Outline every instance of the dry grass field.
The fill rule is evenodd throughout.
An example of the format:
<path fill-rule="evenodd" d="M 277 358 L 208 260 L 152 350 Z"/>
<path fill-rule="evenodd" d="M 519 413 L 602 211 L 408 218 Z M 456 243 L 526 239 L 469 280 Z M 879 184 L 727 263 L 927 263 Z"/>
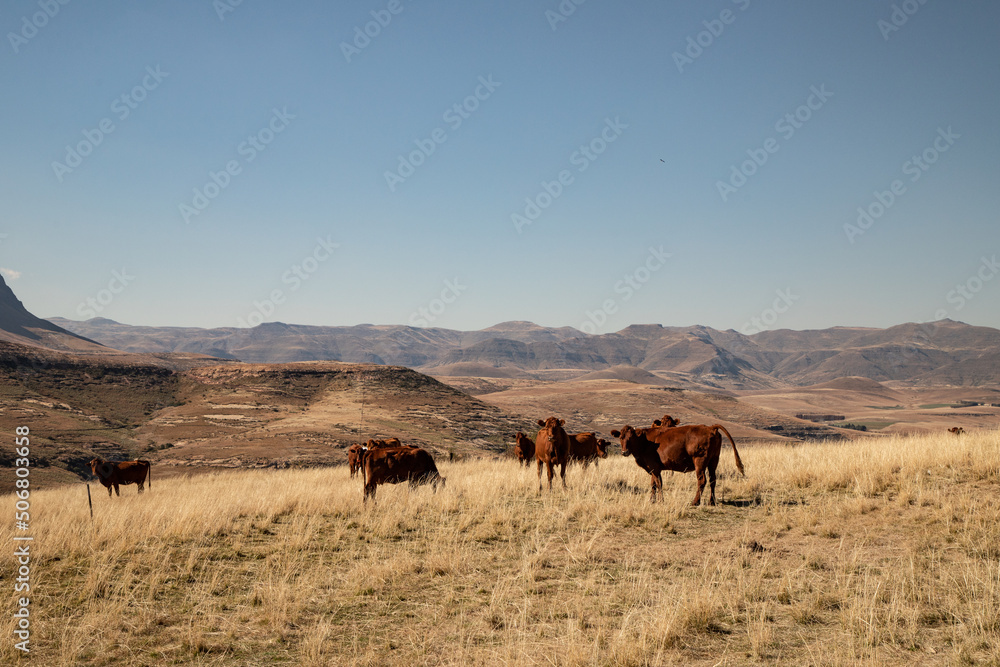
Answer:
<path fill-rule="evenodd" d="M 140 497 L 133 485 L 113 500 L 97 485 L 92 523 L 82 483 L 32 493 L 31 655 L 26 659 L 13 648 L 12 525 L 0 526 L 0 566 L 4 589 L 0 663 L 52 665 L 753 665 L 1000 665 L 1000 432 L 982 430 L 958 438 L 947 434 L 785 446 L 740 444 L 748 476 L 736 477 L 731 452 L 723 450 L 716 507 L 689 508 L 695 484 L 692 474 L 664 476 L 664 503 L 650 504 L 648 476 L 629 459 L 614 455 L 595 469 L 570 468 L 568 489 L 538 494 L 535 470 L 519 469 L 513 461 L 471 460 L 438 465 L 448 484 L 442 492 L 399 486 L 380 489 L 377 504 L 362 505 L 361 478 L 349 479 L 346 468 L 237 472 L 164 480 Z M 2 503 L 13 513 L 14 499 L 4 495 Z"/>

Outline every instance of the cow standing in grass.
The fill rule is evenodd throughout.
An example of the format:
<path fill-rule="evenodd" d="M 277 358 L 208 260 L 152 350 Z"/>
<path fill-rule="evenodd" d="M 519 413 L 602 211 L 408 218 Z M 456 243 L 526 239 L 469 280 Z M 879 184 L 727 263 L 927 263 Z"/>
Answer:
<path fill-rule="evenodd" d="M 137 484 L 139 495 L 144 492 L 144 484 L 148 479 L 151 489 L 151 463 L 146 460 L 140 460 L 121 462 L 110 462 L 96 457 L 88 463 L 93 475 L 108 489 L 110 499 L 113 486 L 116 495 L 120 497 L 119 485 Z"/>
<path fill-rule="evenodd" d="M 355 443 L 348 448 L 347 458 L 349 467 L 350 477 L 353 479 L 361 468 L 362 462 L 362 457 L 365 449 L 362 445 Z"/>
<path fill-rule="evenodd" d="M 535 443 L 524 433 L 519 431 L 514 435 L 515 443 L 513 451 L 515 457 L 518 461 L 520 465 L 528 466 L 535 457 Z"/>
<path fill-rule="evenodd" d="M 560 466 L 560 472 L 563 488 L 566 488 L 565 474 L 569 451 L 569 438 L 563 427 L 565 421 L 554 417 L 550 417 L 544 421 L 538 420 L 539 429 L 535 442 L 535 451 L 539 483 L 539 493 L 542 489 L 541 477 L 543 464 L 547 469 L 548 487 L 551 491 L 555 465 Z"/>
<path fill-rule="evenodd" d="M 411 488 L 421 484 L 431 483 L 435 493 L 439 484 L 444 487 L 446 481 L 439 473 L 430 453 L 421 448 L 401 446 L 402 447 L 381 447 L 368 449 L 363 453 L 362 466 L 364 485 L 364 499 L 366 503 L 370 496 L 374 501 L 378 484 L 393 484 L 408 482 Z"/>
<path fill-rule="evenodd" d="M 733 438 L 722 425 L 717 424 L 712 426 L 692 425 L 668 428 L 636 429 L 626 424 L 620 431 L 612 431 L 611 435 L 620 439 L 623 456 L 633 456 L 637 464 L 651 475 L 651 500 L 655 502 L 658 492 L 662 499 L 662 484 L 661 471 L 696 472 L 698 486 L 696 496 L 690 505 L 699 506 L 706 481 L 706 470 L 710 487 L 709 505 L 715 505 L 716 472 L 721 450 L 721 432 L 726 434 L 732 444 L 736 465 L 741 474 L 746 474 Z"/>
<path fill-rule="evenodd" d="M 607 448 L 608 442 L 602 439 L 598 439 L 595 432 L 583 432 L 585 433 L 568 434 L 569 443 L 568 460 L 582 462 L 585 469 L 592 461 L 597 468 L 599 458 L 607 458 Z"/>

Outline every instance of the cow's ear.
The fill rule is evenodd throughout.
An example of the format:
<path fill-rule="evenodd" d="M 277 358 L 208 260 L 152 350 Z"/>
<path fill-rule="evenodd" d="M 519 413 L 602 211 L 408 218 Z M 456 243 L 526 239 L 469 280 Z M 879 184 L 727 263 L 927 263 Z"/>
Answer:
<path fill-rule="evenodd" d="M 545 424 L 546 423 L 542 420 L 540 418 L 537 422 L 538 426 L 544 426 Z"/>
<path fill-rule="evenodd" d="M 653 425 L 656 426 L 661 426 L 662 424 L 661 420 L 657 419 L 653 421 Z"/>
<path fill-rule="evenodd" d="M 612 430 L 610 433 L 611 436 L 615 438 L 619 438 L 620 436 L 620 431 L 616 430 Z"/>
<path fill-rule="evenodd" d="M 564 419 L 560 419 L 559 421 L 559 425 L 562 426 L 566 425 L 565 424 L 565 420 Z"/>

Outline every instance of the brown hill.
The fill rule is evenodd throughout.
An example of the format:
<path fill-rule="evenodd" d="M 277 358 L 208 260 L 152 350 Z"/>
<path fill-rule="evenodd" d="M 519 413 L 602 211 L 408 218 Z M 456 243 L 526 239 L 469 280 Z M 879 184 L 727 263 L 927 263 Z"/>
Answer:
<path fill-rule="evenodd" d="M 51 349 L 62 350 L 92 351 L 103 346 L 96 342 L 58 326 L 49 321 L 37 317 L 29 312 L 0 275 L 0 340 L 12 343 L 39 346 Z"/>
<path fill-rule="evenodd" d="M 530 423 L 410 369 L 392 366 L 313 362 L 271 365 L 230 363 L 191 355 L 184 365 L 166 354 L 167 361 L 149 355 L 115 354 L 83 356 L 0 342 L 0 427 L 12 434 L 17 426 L 31 427 L 33 482 L 40 485 L 71 482 L 87 476 L 85 463 L 96 454 L 118 460 L 140 457 L 153 460 L 159 477 L 174 472 L 240 467 L 325 465 L 343 462 L 348 444 L 371 437 L 398 436 L 405 442 L 425 446 L 438 455 L 502 452 L 509 433 L 530 427 Z M 10 491 L 13 480 L 13 442 L 0 445 L 0 492 Z"/>

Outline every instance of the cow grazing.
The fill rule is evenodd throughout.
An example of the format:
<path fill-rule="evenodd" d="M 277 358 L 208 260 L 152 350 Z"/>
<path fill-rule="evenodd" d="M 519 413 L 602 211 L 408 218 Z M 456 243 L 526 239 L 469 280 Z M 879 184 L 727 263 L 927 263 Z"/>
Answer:
<path fill-rule="evenodd" d="M 538 420 L 538 424 L 541 428 L 537 434 L 535 442 L 535 452 L 539 482 L 539 493 L 542 489 L 541 478 L 543 463 L 547 469 L 548 487 L 551 491 L 555 465 L 560 466 L 560 472 L 563 488 L 566 488 L 565 474 L 569 448 L 569 438 L 563 427 L 565 421 L 554 417 L 550 417 L 544 421 Z"/>
<path fill-rule="evenodd" d="M 592 461 L 597 466 L 598 458 L 607 458 L 607 441 L 599 440 L 594 432 L 583 432 L 585 433 L 568 434 L 569 444 L 568 460 L 571 462 L 576 461 L 582 462 L 585 469 Z"/>
<path fill-rule="evenodd" d="M 952 433 L 956 435 L 960 435 L 964 434 L 964 429 L 961 427 L 953 427 L 948 429 L 948 432 Z"/>
<path fill-rule="evenodd" d="M 520 465 L 526 466 L 530 465 L 531 460 L 535 458 L 535 443 L 525 434 L 519 431 L 514 435 L 515 441 L 513 452 Z"/>
<path fill-rule="evenodd" d="M 655 502 L 658 491 L 662 499 L 662 471 L 695 472 L 697 477 L 697 492 L 691 505 L 699 505 L 706 480 L 705 473 L 707 469 L 710 486 L 709 505 L 715 505 L 716 470 L 718 465 L 722 442 L 720 432 L 725 433 L 732 444 L 736 465 L 741 474 L 745 474 L 735 443 L 728 431 L 720 424 L 710 426 L 694 425 L 652 429 L 636 429 L 627 425 L 620 431 L 611 431 L 612 436 L 620 438 L 623 456 L 632 455 L 638 465 L 651 474 L 651 498 Z"/>
<path fill-rule="evenodd" d="M 441 477 L 429 452 L 417 447 L 383 447 L 368 450 L 364 452 L 362 464 L 364 483 L 364 500 L 375 499 L 377 487 L 381 484 L 395 484 L 408 481 L 411 488 L 421 484 L 431 483 L 435 493 L 439 484 L 443 488 L 445 484 L 445 478 Z"/>
<path fill-rule="evenodd" d="M 140 460 L 120 462 L 110 462 L 96 457 L 88 463 L 92 473 L 108 490 L 110 499 L 113 486 L 116 495 L 120 496 L 119 485 L 138 484 L 138 494 L 143 493 L 145 483 L 148 479 L 151 489 L 151 463 L 146 460 Z"/>
<path fill-rule="evenodd" d="M 348 448 L 347 457 L 351 479 L 355 477 L 357 473 L 361 468 L 362 462 L 362 457 L 365 450 L 365 447 L 360 444 L 355 443 Z"/>

